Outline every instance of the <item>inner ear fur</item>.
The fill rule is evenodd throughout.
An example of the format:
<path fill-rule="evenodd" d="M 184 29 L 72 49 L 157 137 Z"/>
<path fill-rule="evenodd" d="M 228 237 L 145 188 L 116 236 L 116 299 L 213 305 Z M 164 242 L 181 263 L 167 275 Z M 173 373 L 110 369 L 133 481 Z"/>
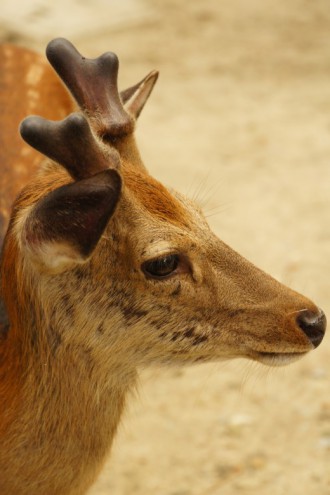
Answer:
<path fill-rule="evenodd" d="M 109 220 L 113 214 L 120 198 L 122 183 L 120 174 L 115 169 L 108 169 L 88 178 L 65 185 L 49 193 L 34 206 L 26 221 L 22 240 L 33 261 L 43 265 L 54 271 L 62 270 L 71 265 L 85 262 L 93 252 L 105 229 Z"/>

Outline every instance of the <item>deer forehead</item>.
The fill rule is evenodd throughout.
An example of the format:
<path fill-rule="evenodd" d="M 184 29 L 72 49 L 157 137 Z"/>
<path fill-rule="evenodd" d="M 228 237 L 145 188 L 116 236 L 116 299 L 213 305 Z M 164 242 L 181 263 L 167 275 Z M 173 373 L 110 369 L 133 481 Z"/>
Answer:
<path fill-rule="evenodd" d="M 190 216 L 189 212 L 180 201 L 179 201 L 169 192 L 167 188 L 147 173 L 142 173 L 130 167 L 123 167 L 123 175 L 125 185 L 132 198 L 133 202 L 136 202 L 154 218 L 159 221 L 166 222 L 179 227 L 188 227 L 190 223 Z"/>
<path fill-rule="evenodd" d="M 125 184 L 129 186 L 135 202 L 138 201 L 138 212 L 136 220 L 138 226 L 140 226 L 143 234 L 137 243 L 132 234 L 131 243 L 135 241 L 140 248 L 140 253 L 144 259 L 160 257 L 170 253 L 186 254 L 197 261 L 202 252 L 207 253 L 213 245 L 215 236 L 210 230 L 202 211 L 196 203 L 174 190 L 168 189 L 151 176 L 141 177 L 130 175 L 129 181 L 125 180 Z"/>
<path fill-rule="evenodd" d="M 207 243 L 209 227 L 199 207 L 192 201 L 175 191 L 168 189 L 148 174 L 123 170 L 125 189 L 123 201 L 125 205 L 123 210 L 127 220 L 131 225 L 131 229 L 127 229 L 129 235 L 133 236 L 134 229 L 143 231 L 142 239 L 136 241 L 142 246 L 142 255 L 149 253 L 156 256 L 182 247 L 188 250 L 195 247 L 200 242 Z"/>

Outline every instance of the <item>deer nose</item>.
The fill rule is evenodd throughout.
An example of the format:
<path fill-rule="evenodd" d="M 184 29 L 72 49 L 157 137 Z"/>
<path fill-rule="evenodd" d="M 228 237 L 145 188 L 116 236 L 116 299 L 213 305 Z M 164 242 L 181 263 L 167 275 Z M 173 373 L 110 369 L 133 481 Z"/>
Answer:
<path fill-rule="evenodd" d="M 323 338 L 325 333 L 327 320 L 325 315 L 322 310 L 319 309 L 317 313 L 313 312 L 309 310 L 305 310 L 299 313 L 296 320 L 298 325 L 301 329 L 306 335 L 314 346 L 316 348 L 321 342 Z"/>

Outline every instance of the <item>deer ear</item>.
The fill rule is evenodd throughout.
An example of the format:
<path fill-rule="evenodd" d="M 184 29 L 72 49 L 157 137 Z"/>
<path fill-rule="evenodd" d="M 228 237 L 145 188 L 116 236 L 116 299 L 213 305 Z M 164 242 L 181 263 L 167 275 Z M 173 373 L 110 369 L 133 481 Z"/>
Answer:
<path fill-rule="evenodd" d="M 159 75 L 158 71 L 151 71 L 145 78 L 135 85 L 121 92 L 120 95 L 124 105 L 125 110 L 135 118 L 138 118 L 144 106 L 150 95 L 157 80 Z"/>
<path fill-rule="evenodd" d="M 120 197 L 121 187 L 121 177 L 116 170 L 108 169 L 89 178 L 65 185 L 51 192 L 36 204 L 26 220 L 22 241 L 32 260 L 50 271 L 57 272 L 67 269 L 78 263 L 84 263 L 92 253 L 105 229 L 108 222 L 114 211 Z"/>

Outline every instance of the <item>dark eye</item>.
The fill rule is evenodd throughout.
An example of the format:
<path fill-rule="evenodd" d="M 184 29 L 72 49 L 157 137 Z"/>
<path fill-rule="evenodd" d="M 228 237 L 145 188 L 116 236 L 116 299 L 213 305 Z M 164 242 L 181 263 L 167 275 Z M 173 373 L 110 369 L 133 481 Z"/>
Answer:
<path fill-rule="evenodd" d="M 180 259 L 178 254 L 171 254 L 148 261 L 142 264 L 142 268 L 143 272 L 147 275 L 153 278 L 163 278 L 167 277 L 173 273 L 178 268 Z"/>

